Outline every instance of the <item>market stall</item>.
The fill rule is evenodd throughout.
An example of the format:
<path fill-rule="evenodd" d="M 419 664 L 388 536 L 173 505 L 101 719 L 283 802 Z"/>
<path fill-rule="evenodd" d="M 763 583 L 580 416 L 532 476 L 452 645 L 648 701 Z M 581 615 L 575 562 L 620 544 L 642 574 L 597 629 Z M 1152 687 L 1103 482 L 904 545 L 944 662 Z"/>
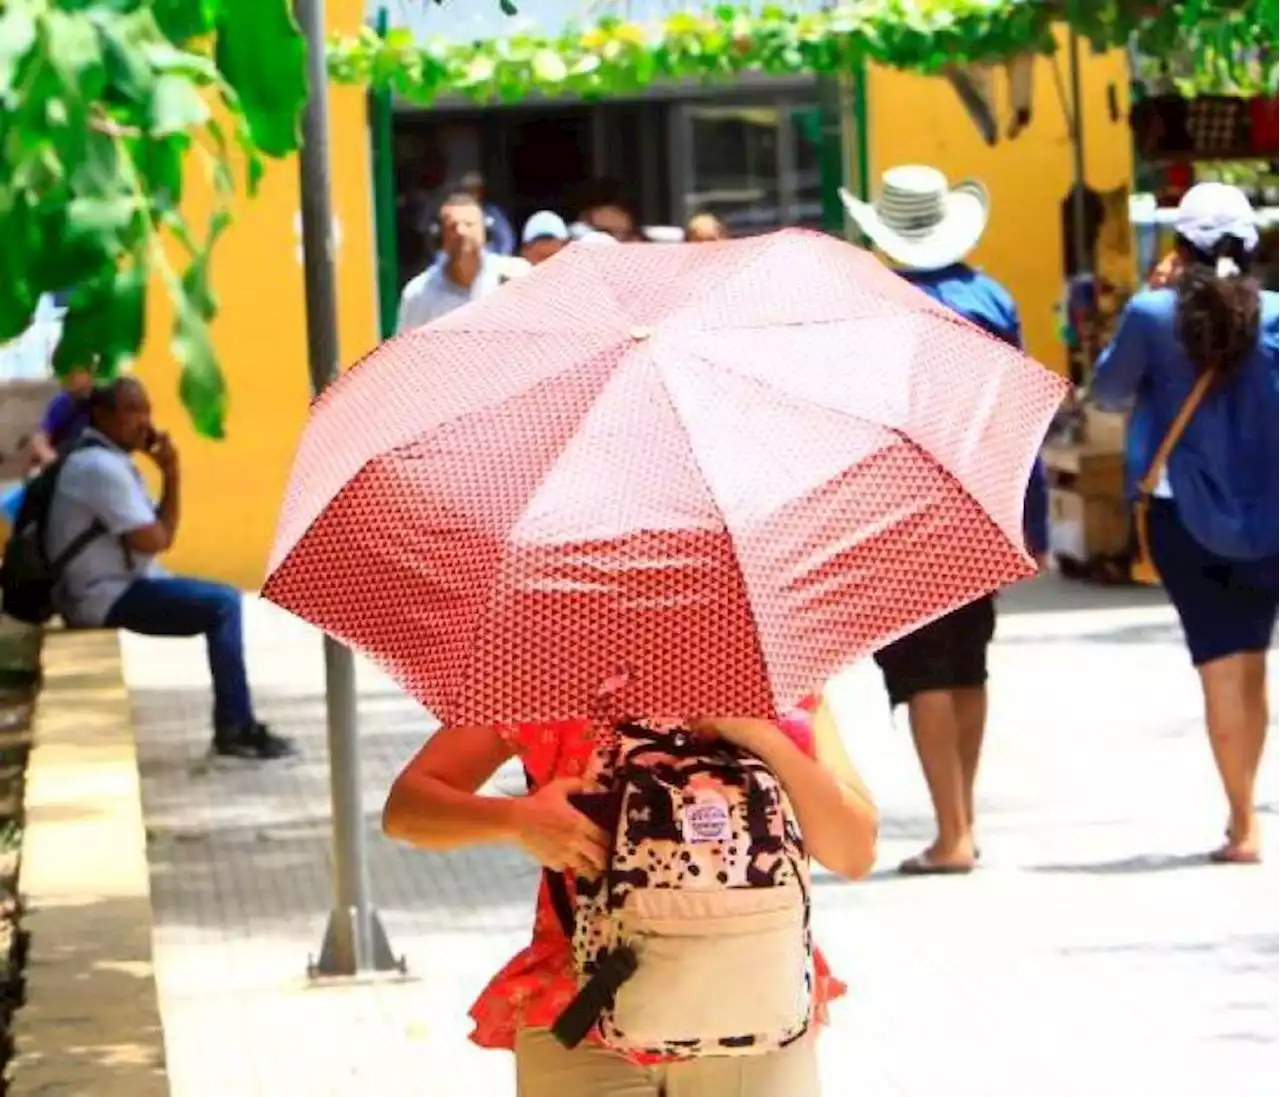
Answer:
<path fill-rule="evenodd" d="M 1258 273 L 1268 288 L 1276 289 L 1277 169 L 1276 98 L 1272 95 L 1183 95 L 1173 91 L 1137 99 L 1131 114 L 1136 166 L 1136 193 L 1127 197 L 1124 211 L 1110 210 L 1111 230 L 1123 219 L 1125 246 L 1095 247 L 1096 263 L 1086 278 L 1074 280 L 1067 294 L 1067 326 L 1077 380 L 1087 383 L 1092 364 L 1091 348 L 1104 347 L 1132 286 L 1147 283 L 1174 246 L 1172 227 L 1178 202 L 1191 185 L 1212 178 L 1240 185 L 1252 199 L 1263 241 Z M 1129 578 L 1132 541 L 1124 477 L 1125 417 L 1102 412 L 1085 404 L 1073 409 L 1044 452 L 1050 478 L 1051 549 L 1062 573 L 1116 582 Z"/>

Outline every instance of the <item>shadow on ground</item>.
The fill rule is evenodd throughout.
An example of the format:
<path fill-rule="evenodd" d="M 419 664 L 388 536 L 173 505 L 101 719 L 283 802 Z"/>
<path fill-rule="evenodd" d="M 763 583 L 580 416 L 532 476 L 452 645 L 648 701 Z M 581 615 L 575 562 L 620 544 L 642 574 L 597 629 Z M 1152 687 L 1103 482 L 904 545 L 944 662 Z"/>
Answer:
<path fill-rule="evenodd" d="M 1138 855 L 1122 859 L 1099 862 L 1063 863 L 1027 866 L 1027 871 L 1046 874 L 1122 875 L 1141 873 L 1155 873 L 1205 867 L 1210 863 L 1205 852 L 1173 855 Z"/>
<path fill-rule="evenodd" d="M 1101 585 L 1065 579 L 1055 572 L 1005 588 L 999 595 L 1000 613 L 1019 614 L 1127 609 L 1165 606 L 1169 602 L 1162 588 L 1136 585 L 1116 586 Z"/>
<path fill-rule="evenodd" d="M 1074 631 L 1067 636 L 1060 633 L 1046 634 L 1025 634 L 1001 635 L 1000 642 L 1001 647 L 1045 646 L 1058 645 L 1068 648 L 1081 644 L 1170 645 L 1179 645 L 1184 641 L 1181 626 L 1175 621 L 1144 624 L 1135 624 L 1083 631 Z"/>

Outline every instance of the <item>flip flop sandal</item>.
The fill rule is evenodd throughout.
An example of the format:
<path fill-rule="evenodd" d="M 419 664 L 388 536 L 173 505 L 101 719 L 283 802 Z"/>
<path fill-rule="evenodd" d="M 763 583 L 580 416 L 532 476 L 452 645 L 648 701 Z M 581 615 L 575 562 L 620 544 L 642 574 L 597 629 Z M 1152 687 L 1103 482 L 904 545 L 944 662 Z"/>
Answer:
<path fill-rule="evenodd" d="M 1261 857 L 1259 851 L 1243 851 L 1229 845 L 1225 845 L 1211 852 L 1208 859 L 1210 863 L 1219 864 L 1254 865 L 1261 863 Z"/>
<path fill-rule="evenodd" d="M 973 871 L 974 865 L 935 863 L 931 861 L 923 854 L 918 854 L 902 862 L 898 868 L 898 874 L 906 876 L 965 875 Z"/>

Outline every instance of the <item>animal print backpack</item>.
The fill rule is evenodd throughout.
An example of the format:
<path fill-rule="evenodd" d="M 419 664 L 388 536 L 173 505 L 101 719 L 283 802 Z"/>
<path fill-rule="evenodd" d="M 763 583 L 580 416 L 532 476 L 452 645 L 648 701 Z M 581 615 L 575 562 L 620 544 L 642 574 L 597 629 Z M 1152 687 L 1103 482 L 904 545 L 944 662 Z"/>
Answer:
<path fill-rule="evenodd" d="M 552 1028 L 562 1045 L 573 1048 L 595 1028 L 607 1045 L 621 1051 L 681 1059 L 704 1056 L 760 1054 L 783 1047 L 807 1032 L 814 990 L 808 867 L 795 816 L 778 779 L 761 760 L 731 744 L 695 737 L 685 728 L 627 721 L 599 746 L 585 776 L 591 792 L 572 799 L 613 838 L 606 870 L 597 880 L 577 878 L 572 900 L 563 874 L 547 873 L 552 898 L 570 939 L 581 990 Z"/>

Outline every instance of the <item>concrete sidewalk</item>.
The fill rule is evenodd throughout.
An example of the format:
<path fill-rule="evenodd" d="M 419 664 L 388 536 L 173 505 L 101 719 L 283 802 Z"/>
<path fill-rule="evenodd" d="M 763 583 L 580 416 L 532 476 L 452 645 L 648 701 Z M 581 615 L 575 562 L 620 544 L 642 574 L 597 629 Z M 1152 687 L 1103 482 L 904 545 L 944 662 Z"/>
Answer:
<path fill-rule="evenodd" d="M 1276 870 L 1208 867 L 1198 857 L 1219 835 L 1224 816 L 1201 726 L 1199 695 L 1171 611 L 1149 592 L 1090 590 L 1048 578 L 1007 596 L 994 655 L 991 731 L 981 790 L 983 869 L 967 879 L 899 880 L 889 869 L 931 836 L 928 804 L 905 729 L 891 725 L 875 671 L 860 666 L 833 691 L 852 751 L 878 795 L 886 820 L 881 872 L 862 885 L 826 881 L 817 890 L 819 938 L 850 990 L 821 1046 L 827 1094 L 867 1097 L 1182 1094 L 1270 1095 L 1279 1063 Z M 318 950 L 330 898 L 321 649 L 310 629 L 255 602 L 247 615 L 251 666 L 261 715 L 304 746 L 301 761 L 259 767 L 206 762 L 208 689 L 201 644 L 124 637 L 125 670 L 134 705 L 156 918 L 154 949 L 172 1093 L 177 1097 L 282 1097 L 397 1093 L 471 1097 L 512 1092 L 510 1057 L 469 1046 L 465 1010 L 485 981 L 527 938 L 536 870 L 516 851 L 492 848 L 436 857 L 398 848 L 376 834 L 376 817 L 390 779 L 432 729 L 426 716 L 377 673 L 362 666 L 360 684 L 373 881 L 393 946 L 408 957 L 410 981 L 318 989 L 305 982 L 307 957 Z M 1266 757 L 1262 797 L 1272 864 L 1280 857 L 1274 820 L 1279 769 L 1274 742 Z M 514 770 L 497 781 L 520 787 Z"/>

